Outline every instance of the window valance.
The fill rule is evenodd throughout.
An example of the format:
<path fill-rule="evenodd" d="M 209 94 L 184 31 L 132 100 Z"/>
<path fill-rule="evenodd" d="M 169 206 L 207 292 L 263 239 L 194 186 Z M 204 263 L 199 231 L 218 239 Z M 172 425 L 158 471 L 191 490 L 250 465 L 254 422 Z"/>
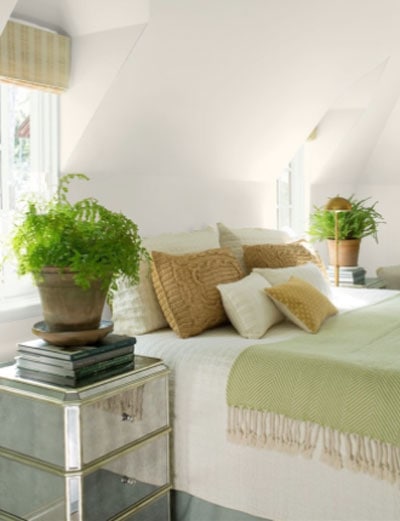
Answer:
<path fill-rule="evenodd" d="M 0 81 L 11 83 L 33 88 L 59 93 L 67 89 L 69 80 L 70 62 L 70 39 L 66 36 L 32 26 L 13 21 L 9 21 L 0 37 Z"/>

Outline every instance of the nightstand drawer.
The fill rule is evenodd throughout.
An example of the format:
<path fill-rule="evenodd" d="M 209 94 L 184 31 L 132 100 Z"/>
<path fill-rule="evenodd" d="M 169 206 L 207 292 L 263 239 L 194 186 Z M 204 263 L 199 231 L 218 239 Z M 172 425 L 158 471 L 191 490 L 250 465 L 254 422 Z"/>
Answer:
<path fill-rule="evenodd" d="M 105 521 L 119 514 L 133 512 L 129 519 L 137 519 L 133 514 L 134 508 L 169 490 L 168 450 L 169 442 L 168 433 L 164 433 L 135 447 L 123 454 L 107 460 L 82 473 L 67 473 L 63 476 L 45 466 L 37 467 L 23 461 L 14 460 L 12 456 L 0 456 L 0 479 L 1 509 L 27 520 L 44 521 L 64 520 L 71 521 Z M 144 515 L 147 508 L 161 512 L 165 511 L 165 503 L 154 505 L 150 503 L 138 511 L 139 520 L 149 518 L 139 516 L 140 511 Z M 156 517 L 161 521 L 169 517 Z"/>
<path fill-rule="evenodd" d="M 64 408 L 51 402 L 36 400 L 29 396 L 18 395 L 11 392 L 2 392 L 0 396 L 0 415 L 1 419 L 0 438 L 0 447 L 18 452 L 60 466 L 64 466 Z"/>
<path fill-rule="evenodd" d="M 66 470 L 79 470 L 93 461 L 138 439 L 168 426 L 168 372 L 161 374 L 156 374 L 134 384 L 125 386 L 123 390 L 113 389 L 100 398 L 95 396 L 77 404 L 65 402 L 54 403 L 40 400 L 28 395 L 19 395 L 12 392 L 0 392 L 0 409 L 2 421 L 0 432 L 0 447 L 52 464 Z"/>
<path fill-rule="evenodd" d="M 116 449 L 120 448 L 151 433 L 168 426 L 168 376 L 164 375 L 145 382 L 145 383 L 131 387 L 123 391 L 89 404 L 82 406 L 81 411 L 82 446 L 82 463 L 85 465 Z"/>

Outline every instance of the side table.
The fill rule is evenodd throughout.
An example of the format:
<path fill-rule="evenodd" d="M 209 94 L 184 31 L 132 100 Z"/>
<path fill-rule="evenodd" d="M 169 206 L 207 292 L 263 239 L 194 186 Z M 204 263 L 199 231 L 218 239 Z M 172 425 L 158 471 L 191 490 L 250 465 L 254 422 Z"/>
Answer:
<path fill-rule="evenodd" d="M 10 363 L 0 368 L 0 518 L 8 520 L 63 521 L 92 521 L 113 520 L 142 521 L 154 519 L 165 521 L 170 519 L 169 493 L 170 489 L 169 439 L 170 431 L 168 404 L 168 368 L 158 359 L 135 355 L 135 368 L 124 373 L 86 386 L 69 388 L 26 379 L 19 377 L 15 365 Z"/>

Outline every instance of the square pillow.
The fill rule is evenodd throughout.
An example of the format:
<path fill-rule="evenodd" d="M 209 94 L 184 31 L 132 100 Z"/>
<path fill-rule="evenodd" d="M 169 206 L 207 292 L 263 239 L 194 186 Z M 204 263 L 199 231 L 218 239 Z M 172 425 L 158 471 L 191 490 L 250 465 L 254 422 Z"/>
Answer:
<path fill-rule="evenodd" d="M 152 275 L 155 290 L 162 310 L 168 323 L 178 336 L 185 338 L 196 335 L 208 329 L 224 323 L 227 318 L 223 306 L 220 294 L 217 288 L 218 284 L 236 281 L 243 277 L 243 273 L 238 262 L 229 249 L 213 249 L 202 252 L 182 255 L 173 255 L 156 251 L 152 251 L 153 263 Z"/>
<path fill-rule="evenodd" d="M 161 309 L 153 287 L 151 275 L 151 262 L 142 261 L 140 267 L 140 282 L 136 285 L 129 284 L 124 278 L 119 279 L 116 290 L 112 296 L 112 319 L 114 323 L 114 331 L 120 334 L 133 335 L 146 333 L 169 326 Z M 149 252 L 156 250 L 176 254 L 195 252 L 219 247 L 218 237 L 215 229 L 210 226 L 204 229 L 187 232 L 161 234 L 143 239 L 143 245 Z"/>
<path fill-rule="evenodd" d="M 243 256 L 243 245 L 251 245 L 268 243 L 275 244 L 280 244 L 290 242 L 290 236 L 285 232 L 280 230 L 254 227 L 235 229 L 230 229 L 222 223 L 217 223 L 217 228 L 220 246 L 224 248 L 229 248 L 237 258 L 242 268 L 246 273 L 250 272 L 245 264 Z"/>
<path fill-rule="evenodd" d="M 307 247 L 305 241 L 296 241 L 296 242 L 285 244 L 269 244 L 247 245 L 243 245 L 244 259 L 248 270 L 255 268 L 281 268 L 301 265 L 311 261 L 318 266 L 325 275 L 326 271 L 325 267 L 319 256 Z"/>
<path fill-rule="evenodd" d="M 283 268 L 254 268 L 253 272 L 262 276 L 273 286 L 286 282 L 293 276 L 306 281 L 311 284 L 322 293 L 329 298 L 332 294 L 330 286 L 326 278 L 318 267 L 313 262 L 309 262 L 302 265 Z"/>
<path fill-rule="evenodd" d="M 269 298 L 265 294 L 264 289 L 270 286 L 269 282 L 263 277 L 256 273 L 252 273 L 239 281 L 223 284 L 219 284 L 217 287 L 221 295 L 224 308 L 229 320 L 241 336 L 247 338 L 259 338 L 263 336 L 271 326 L 285 319 L 282 314 Z"/>
<path fill-rule="evenodd" d="M 284 315 L 295 324 L 304 330 L 310 333 L 317 333 L 325 319 L 337 313 L 337 308 L 332 304 L 328 298 L 319 291 L 312 285 L 305 281 L 292 276 L 288 282 L 280 284 L 264 290 Z"/>

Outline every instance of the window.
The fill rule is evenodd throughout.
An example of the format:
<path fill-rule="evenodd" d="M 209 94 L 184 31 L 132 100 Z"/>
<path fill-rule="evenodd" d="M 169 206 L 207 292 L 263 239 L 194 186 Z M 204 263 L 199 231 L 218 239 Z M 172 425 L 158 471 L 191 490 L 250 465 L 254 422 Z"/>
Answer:
<path fill-rule="evenodd" d="M 294 157 L 280 175 L 277 180 L 277 227 L 280 229 L 289 228 L 294 231 L 298 235 L 303 235 L 305 228 L 305 199 L 304 176 L 304 147 L 301 147 Z"/>
<path fill-rule="evenodd" d="M 21 209 L 25 194 L 35 193 L 47 196 L 53 191 L 57 181 L 58 163 L 58 96 L 55 94 L 8 84 L 0 84 L 0 238 L 5 239 L 9 234 L 15 211 Z M 30 277 L 19 278 L 14 267 L 9 261 L 2 269 L 0 287 L 0 308 L 11 298 L 36 296 L 37 292 L 32 283 Z M 5 244 L 0 242 L 0 256 L 4 254 Z"/>

